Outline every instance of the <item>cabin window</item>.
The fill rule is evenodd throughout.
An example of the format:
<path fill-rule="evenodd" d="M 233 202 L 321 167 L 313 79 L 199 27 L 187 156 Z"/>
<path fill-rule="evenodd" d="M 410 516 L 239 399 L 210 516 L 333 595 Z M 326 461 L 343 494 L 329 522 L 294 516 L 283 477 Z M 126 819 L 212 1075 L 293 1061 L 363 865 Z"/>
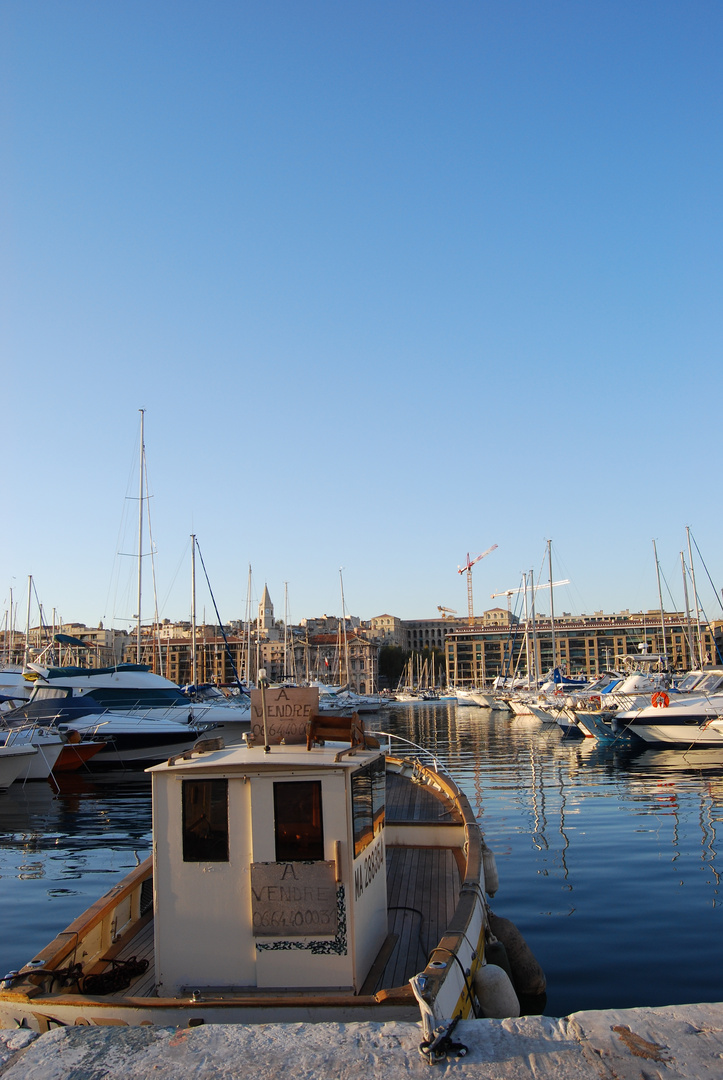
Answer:
<path fill-rule="evenodd" d="M 324 845 L 322 813 L 321 781 L 285 781 L 273 783 L 274 797 L 275 844 L 277 862 L 324 860 Z"/>
<path fill-rule="evenodd" d="M 382 829 L 385 818 L 385 767 L 383 758 L 379 758 L 351 775 L 351 792 L 354 844 L 354 858 L 358 857 Z"/>
<path fill-rule="evenodd" d="M 182 785 L 183 845 L 183 862 L 223 862 L 229 860 L 228 801 L 228 779 L 215 779 L 211 780 L 183 780 Z"/>

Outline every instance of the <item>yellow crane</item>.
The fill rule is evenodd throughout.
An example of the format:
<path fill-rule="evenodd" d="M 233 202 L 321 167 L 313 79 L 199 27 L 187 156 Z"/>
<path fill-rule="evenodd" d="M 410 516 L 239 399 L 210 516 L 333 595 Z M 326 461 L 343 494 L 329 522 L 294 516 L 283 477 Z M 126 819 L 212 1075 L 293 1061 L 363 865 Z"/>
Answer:
<path fill-rule="evenodd" d="M 450 609 L 446 607 L 442 606 L 438 606 L 437 609 L 442 615 L 442 619 L 449 618 L 453 618 L 457 613 L 456 609 Z"/>

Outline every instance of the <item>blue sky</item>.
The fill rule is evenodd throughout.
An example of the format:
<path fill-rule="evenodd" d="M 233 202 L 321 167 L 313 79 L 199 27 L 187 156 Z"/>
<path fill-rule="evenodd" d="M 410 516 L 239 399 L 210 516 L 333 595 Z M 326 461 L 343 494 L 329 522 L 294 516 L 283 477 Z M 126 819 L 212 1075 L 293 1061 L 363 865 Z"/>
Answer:
<path fill-rule="evenodd" d="M 466 611 L 466 583 L 456 570 L 466 556 L 499 545 L 474 571 L 475 610 L 492 606 L 491 593 L 516 587 L 524 570 L 546 578 L 545 541 L 552 539 L 555 576 L 570 578 L 554 606 L 575 612 L 658 607 L 652 540 L 658 547 L 666 607 L 683 606 L 680 558 L 689 525 L 707 570 L 696 564 L 699 592 L 710 619 L 721 615 L 719 460 L 722 261 L 721 174 L 723 7 L 717 2 L 369 2 L 31 2 L 0 3 L 3 425 L 4 526 L 0 540 L 0 595 L 24 602 L 30 573 L 44 608 L 68 620 L 124 626 L 133 615 L 139 409 L 144 408 L 158 602 L 162 618 L 189 617 L 189 534 L 196 533 L 222 619 L 244 616 L 249 563 L 256 602 L 266 581 L 280 615 L 287 581 L 290 618 L 340 612 L 339 568 L 343 566 L 346 610 L 362 616 L 436 617 L 438 605 Z M 151 617 L 150 560 L 145 559 L 144 617 Z M 213 616 L 202 576 L 197 603 Z"/>

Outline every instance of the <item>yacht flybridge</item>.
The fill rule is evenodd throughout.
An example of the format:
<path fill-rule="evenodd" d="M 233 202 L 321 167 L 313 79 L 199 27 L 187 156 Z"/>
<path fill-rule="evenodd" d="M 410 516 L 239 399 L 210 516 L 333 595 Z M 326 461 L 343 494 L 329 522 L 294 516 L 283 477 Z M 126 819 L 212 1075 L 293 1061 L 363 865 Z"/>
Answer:
<path fill-rule="evenodd" d="M 486 862 L 489 894 L 496 889 L 496 871 L 466 797 L 445 774 L 418 761 L 384 752 L 357 718 L 311 714 L 304 724 L 304 742 L 290 742 L 282 733 L 249 735 L 242 745 L 224 747 L 222 738 L 210 738 L 152 768 L 154 854 L 82 915 L 32 961 L 0 982 L 0 1026 L 26 1025 L 42 1031 L 55 1024 L 191 1025 L 205 1023 L 418 1019 L 421 1008 L 428 1051 L 437 1025 L 461 1015 L 519 1015 L 518 994 L 544 991 L 544 976 L 516 991 L 500 964 L 501 930 L 484 897 Z"/>

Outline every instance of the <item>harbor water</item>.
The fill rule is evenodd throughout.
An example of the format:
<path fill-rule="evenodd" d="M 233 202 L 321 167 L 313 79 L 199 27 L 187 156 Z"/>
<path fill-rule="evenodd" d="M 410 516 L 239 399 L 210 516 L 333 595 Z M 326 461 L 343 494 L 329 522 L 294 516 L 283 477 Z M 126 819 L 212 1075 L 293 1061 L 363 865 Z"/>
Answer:
<path fill-rule="evenodd" d="M 500 884 L 491 909 L 516 923 L 547 974 L 547 1016 L 564 1016 L 573 1011 L 667 1005 L 723 1000 L 723 968 L 717 955 L 723 927 L 723 901 L 717 831 L 723 827 L 723 751 L 632 748 L 567 737 L 555 726 L 472 707 L 443 704 L 397 705 L 367 720 L 367 724 L 426 747 L 446 767 L 469 798 L 497 860 Z M 150 780 L 143 773 L 84 773 L 64 778 L 57 789 L 49 783 L 16 784 L 0 797 L 0 973 L 20 967 L 151 851 Z"/>

